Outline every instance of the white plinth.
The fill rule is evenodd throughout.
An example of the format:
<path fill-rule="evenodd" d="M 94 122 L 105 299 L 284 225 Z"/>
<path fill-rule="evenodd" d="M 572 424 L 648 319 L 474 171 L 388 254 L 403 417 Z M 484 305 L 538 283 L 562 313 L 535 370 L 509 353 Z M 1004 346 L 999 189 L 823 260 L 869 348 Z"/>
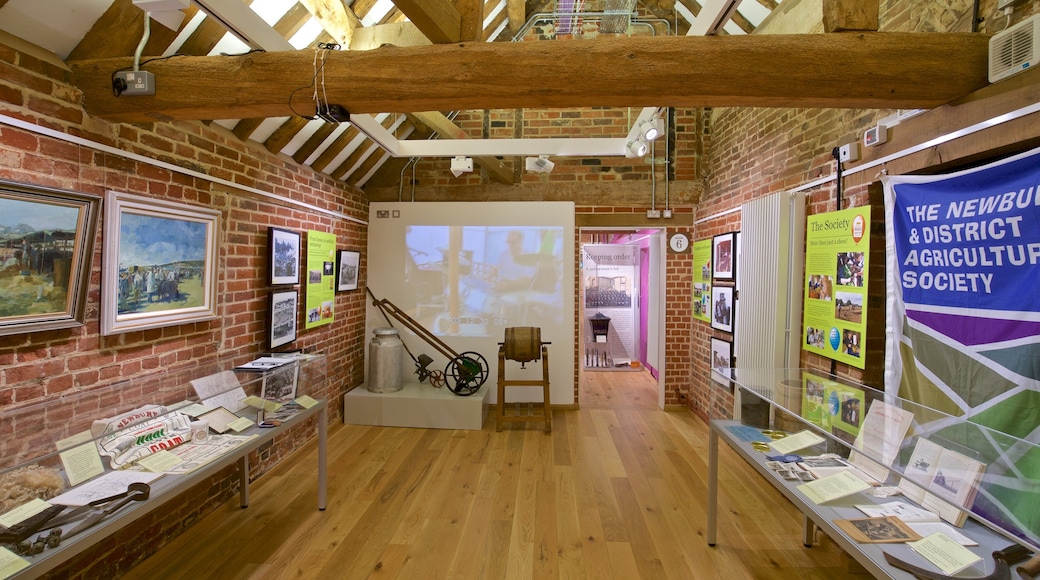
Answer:
<path fill-rule="evenodd" d="M 486 383 L 474 394 L 467 396 L 454 395 L 447 387 L 435 388 L 426 383 L 404 383 L 402 390 L 391 393 L 372 393 L 363 384 L 344 395 L 344 423 L 350 424 L 401 427 L 481 430 L 488 414 L 491 383 Z"/>

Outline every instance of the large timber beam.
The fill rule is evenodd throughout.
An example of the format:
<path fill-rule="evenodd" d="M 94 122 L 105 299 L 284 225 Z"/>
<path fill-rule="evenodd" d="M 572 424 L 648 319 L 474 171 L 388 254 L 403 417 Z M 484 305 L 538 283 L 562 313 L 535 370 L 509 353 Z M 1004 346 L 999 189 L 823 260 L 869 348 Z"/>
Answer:
<path fill-rule="evenodd" d="M 322 71 L 326 99 L 354 113 L 545 107 L 551 108 L 672 106 L 677 107 L 932 108 L 986 86 L 988 37 L 969 33 L 847 33 L 843 34 L 603 38 L 594 42 L 470 43 L 331 52 Z M 158 120 L 271 117 L 314 112 L 308 89 L 315 75 L 312 51 L 178 58 L 150 62 L 144 68 L 156 74 L 156 95 L 113 97 L 110 73 L 133 65 L 130 58 L 69 62 L 89 113 L 112 121 L 145 122 Z"/>
<path fill-rule="evenodd" d="M 394 0 L 395 5 L 434 43 L 449 43 L 462 41 L 461 26 L 462 16 L 449 0 Z"/>

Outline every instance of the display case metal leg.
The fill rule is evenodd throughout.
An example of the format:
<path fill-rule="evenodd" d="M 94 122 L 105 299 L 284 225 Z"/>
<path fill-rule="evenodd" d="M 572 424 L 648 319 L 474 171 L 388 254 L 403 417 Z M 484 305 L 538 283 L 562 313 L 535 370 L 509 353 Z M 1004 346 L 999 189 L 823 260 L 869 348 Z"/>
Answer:
<path fill-rule="evenodd" d="M 707 525 L 707 542 L 709 546 L 716 546 L 718 486 L 718 437 L 713 428 L 709 428 L 708 465 L 708 486 Z"/>
<path fill-rule="evenodd" d="M 249 462 L 248 453 L 239 460 L 240 495 L 240 506 L 246 509 L 249 505 Z"/>
<path fill-rule="evenodd" d="M 321 412 L 319 416 L 318 427 L 318 509 L 322 511 L 326 509 L 327 491 L 327 428 L 328 420 L 326 407 Z"/>
<path fill-rule="evenodd" d="M 804 516 L 803 527 L 803 545 L 806 547 L 812 547 L 814 543 L 815 533 L 816 526 L 808 516 Z"/>

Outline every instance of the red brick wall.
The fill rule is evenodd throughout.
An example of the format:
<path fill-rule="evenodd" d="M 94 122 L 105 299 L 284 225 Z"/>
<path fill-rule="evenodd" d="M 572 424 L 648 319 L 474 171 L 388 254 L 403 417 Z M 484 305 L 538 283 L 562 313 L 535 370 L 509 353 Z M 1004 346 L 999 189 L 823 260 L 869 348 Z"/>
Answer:
<path fill-rule="evenodd" d="M 96 233 L 84 327 L 0 337 L 0 406 L 20 405 L 78 391 L 108 386 L 122 400 L 149 396 L 148 388 L 116 384 L 133 378 L 140 385 L 167 374 L 215 359 L 264 351 L 267 334 L 266 240 L 268 226 L 336 233 L 339 248 L 363 250 L 367 243 L 367 226 L 192 175 L 188 175 L 5 124 L 0 124 L 0 179 L 101 195 L 110 190 L 173 200 L 219 210 L 223 218 L 219 237 L 217 320 L 107 336 L 100 336 L 101 271 L 103 224 Z M 0 114 L 255 189 L 361 219 L 367 218 L 367 200 L 357 191 L 266 151 L 261 145 L 243 143 L 223 129 L 195 122 L 129 125 L 110 124 L 85 115 L 66 70 L 0 44 Z M 230 469 L 122 533 L 139 534 L 88 552 L 57 576 L 114 577 L 238 491 L 237 479 Z M 328 397 L 331 421 L 340 418 L 340 396 L 363 380 L 364 294 L 358 291 L 337 294 L 334 323 L 305 332 L 301 313 L 299 337 L 292 347 L 326 352 L 328 373 L 324 390 L 313 395 Z M 297 429 L 251 457 L 251 478 L 260 475 L 313 436 L 313 426 Z M 104 410 L 92 409 L 68 420 L 69 429 L 80 429 Z M 363 257 L 360 278 L 363 287 L 366 265 Z"/>

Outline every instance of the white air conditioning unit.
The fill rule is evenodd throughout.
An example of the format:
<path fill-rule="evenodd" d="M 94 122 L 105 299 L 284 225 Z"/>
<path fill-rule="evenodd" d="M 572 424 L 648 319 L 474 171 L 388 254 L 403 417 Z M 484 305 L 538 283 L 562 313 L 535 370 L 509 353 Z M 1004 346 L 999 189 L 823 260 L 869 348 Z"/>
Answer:
<path fill-rule="evenodd" d="M 989 82 L 993 83 L 1023 71 L 1040 63 L 1040 15 L 1035 15 L 991 37 L 989 44 L 989 69 L 988 74 Z"/>

